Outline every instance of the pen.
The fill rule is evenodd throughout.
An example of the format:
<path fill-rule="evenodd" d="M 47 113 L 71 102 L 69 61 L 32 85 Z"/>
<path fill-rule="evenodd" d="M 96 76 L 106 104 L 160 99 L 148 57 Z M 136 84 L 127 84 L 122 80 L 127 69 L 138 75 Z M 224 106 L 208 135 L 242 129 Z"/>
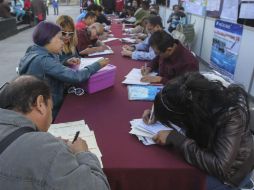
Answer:
<path fill-rule="evenodd" d="M 154 105 L 153 105 L 151 110 L 150 115 L 148 122 L 148 124 L 151 124 L 151 122 L 154 112 Z"/>
<path fill-rule="evenodd" d="M 76 141 L 79 135 L 80 131 L 77 131 L 74 138 L 72 142 L 72 144 Z"/>

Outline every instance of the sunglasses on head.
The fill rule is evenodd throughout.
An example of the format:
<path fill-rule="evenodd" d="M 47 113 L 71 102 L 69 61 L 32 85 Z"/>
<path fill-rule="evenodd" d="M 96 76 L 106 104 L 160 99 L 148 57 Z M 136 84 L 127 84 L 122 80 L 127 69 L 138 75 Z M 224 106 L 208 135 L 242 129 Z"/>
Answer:
<path fill-rule="evenodd" d="M 68 32 L 62 31 L 62 36 L 64 37 L 69 36 L 73 36 L 74 34 L 74 32 Z"/>

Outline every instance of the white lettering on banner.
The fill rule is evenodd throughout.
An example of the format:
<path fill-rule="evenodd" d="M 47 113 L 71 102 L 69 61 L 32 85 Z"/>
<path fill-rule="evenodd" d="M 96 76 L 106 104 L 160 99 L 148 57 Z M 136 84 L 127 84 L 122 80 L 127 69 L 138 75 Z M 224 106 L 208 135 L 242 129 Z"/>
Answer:
<path fill-rule="evenodd" d="M 218 26 L 228 29 L 232 28 L 231 27 L 231 25 L 229 24 L 222 23 L 218 21 L 217 23 L 216 21 L 216 26 Z"/>

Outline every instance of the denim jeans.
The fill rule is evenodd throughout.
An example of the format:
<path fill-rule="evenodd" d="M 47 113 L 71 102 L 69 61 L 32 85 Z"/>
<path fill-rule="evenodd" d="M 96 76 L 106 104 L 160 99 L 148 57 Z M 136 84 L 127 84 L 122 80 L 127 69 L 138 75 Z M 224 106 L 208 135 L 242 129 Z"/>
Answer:
<path fill-rule="evenodd" d="M 251 172 L 250 174 L 249 174 L 244 178 L 239 186 L 240 187 L 232 187 L 226 184 L 224 184 L 216 178 L 212 176 L 207 176 L 207 183 L 206 181 L 207 186 L 207 190 L 239 190 L 245 186 L 250 181 L 252 174 Z"/>

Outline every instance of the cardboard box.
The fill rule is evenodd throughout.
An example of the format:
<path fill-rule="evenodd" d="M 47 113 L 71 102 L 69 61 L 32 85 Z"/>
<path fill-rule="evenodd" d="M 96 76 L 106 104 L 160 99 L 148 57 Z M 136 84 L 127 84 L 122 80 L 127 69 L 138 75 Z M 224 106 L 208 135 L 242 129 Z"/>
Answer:
<path fill-rule="evenodd" d="M 87 93 L 91 94 L 102 90 L 112 86 L 114 85 L 116 76 L 116 66 L 109 64 L 91 76 L 87 82 L 85 84 L 84 88 Z"/>

